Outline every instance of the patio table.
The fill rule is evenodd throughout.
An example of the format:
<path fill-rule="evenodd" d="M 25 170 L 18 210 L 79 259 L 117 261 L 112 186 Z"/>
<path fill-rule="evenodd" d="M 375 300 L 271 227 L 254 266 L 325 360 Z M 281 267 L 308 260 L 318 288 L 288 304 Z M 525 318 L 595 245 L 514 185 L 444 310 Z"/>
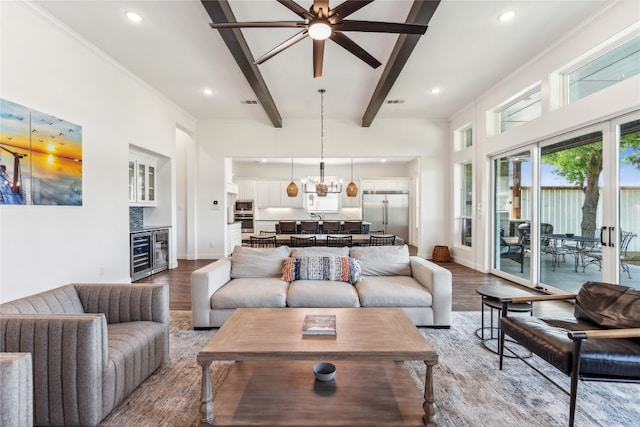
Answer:
<path fill-rule="evenodd" d="M 596 237 L 580 236 L 558 233 L 554 234 L 544 234 L 540 236 L 544 239 L 549 239 L 549 247 L 557 247 L 555 242 L 559 241 L 562 248 L 575 252 L 575 262 L 574 269 L 576 272 L 581 258 L 584 259 L 584 254 L 592 250 L 600 243 L 600 239 Z M 575 242 L 575 245 L 566 245 L 565 242 Z M 553 269 L 555 272 L 555 264 Z"/>

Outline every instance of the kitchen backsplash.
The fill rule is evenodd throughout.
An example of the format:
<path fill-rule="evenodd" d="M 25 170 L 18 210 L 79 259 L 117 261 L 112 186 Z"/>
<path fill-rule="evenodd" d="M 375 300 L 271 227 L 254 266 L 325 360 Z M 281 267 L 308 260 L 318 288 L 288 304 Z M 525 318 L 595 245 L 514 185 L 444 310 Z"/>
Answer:
<path fill-rule="evenodd" d="M 144 225 L 144 216 L 142 207 L 129 207 L 129 218 L 130 230 L 142 229 Z"/>

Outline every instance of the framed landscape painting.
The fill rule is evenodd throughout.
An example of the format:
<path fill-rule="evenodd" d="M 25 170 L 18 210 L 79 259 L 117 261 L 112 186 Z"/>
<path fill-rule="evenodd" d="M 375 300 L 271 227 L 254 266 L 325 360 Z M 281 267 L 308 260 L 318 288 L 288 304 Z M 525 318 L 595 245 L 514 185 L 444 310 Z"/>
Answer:
<path fill-rule="evenodd" d="M 82 126 L 48 114 L 40 112 L 4 99 L 0 98 L 0 205 L 59 205 L 82 206 Z"/>

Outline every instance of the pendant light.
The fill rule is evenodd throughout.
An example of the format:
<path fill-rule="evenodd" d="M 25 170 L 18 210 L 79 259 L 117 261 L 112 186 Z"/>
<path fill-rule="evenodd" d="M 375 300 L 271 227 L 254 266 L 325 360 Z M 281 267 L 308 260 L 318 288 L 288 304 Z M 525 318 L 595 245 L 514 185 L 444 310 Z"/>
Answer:
<path fill-rule="evenodd" d="M 348 198 L 349 197 L 356 197 L 358 192 L 358 188 L 357 186 L 353 180 L 353 158 L 351 158 L 351 180 L 347 186 L 345 191 Z"/>
<path fill-rule="evenodd" d="M 335 183 L 333 180 L 329 183 L 325 183 L 324 143 L 324 96 L 325 90 L 323 89 L 318 90 L 321 96 L 321 118 L 320 123 L 321 131 L 320 135 L 321 149 L 320 174 L 320 179 L 316 182 L 314 187 L 309 188 L 306 181 L 303 181 L 303 191 L 306 193 L 314 193 L 319 197 L 325 197 L 330 193 L 342 193 L 342 179 Z"/>
<path fill-rule="evenodd" d="M 298 193 L 298 188 L 293 178 L 293 158 L 291 158 L 291 181 L 288 185 L 286 189 L 287 195 L 289 197 L 297 197 Z"/>

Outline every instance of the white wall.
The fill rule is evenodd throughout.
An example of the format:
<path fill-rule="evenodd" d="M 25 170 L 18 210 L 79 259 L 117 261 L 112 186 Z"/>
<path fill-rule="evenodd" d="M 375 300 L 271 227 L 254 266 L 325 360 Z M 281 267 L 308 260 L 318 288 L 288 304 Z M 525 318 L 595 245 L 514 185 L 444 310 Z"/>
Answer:
<path fill-rule="evenodd" d="M 566 106 L 559 107 L 550 90 L 553 80 L 553 74 L 623 30 L 637 24 L 640 13 L 640 3 L 634 0 L 624 0 L 607 4 L 603 11 L 586 22 L 580 28 L 570 29 L 565 37 L 514 72 L 489 91 L 451 117 L 449 136 L 453 149 L 453 132 L 467 123 L 473 122 L 474 139 L 472 148 L 461 152 L 451 152 L 451 173 L 456 162 L 474 160 L 474 201 L 476 206 L 480 205 L 480 210 L 475 209 L 474 228 L 474 246 L 472 250 L 454 244 L 453 252 L 455 261 L 479 270 L 488 271 L 490 264 L 490 234 L 491 202 L 490 159 L 492 155 L 538 142 L 548 138 L 614 117 L 640 108 L 640 76 L 632 77 Z M 486 113 L 536 81 L 541 81 L 543 94 L 542 117 L 492 137 L 486 128 Z M 452 243 L 459 240 L 450 227 Z M 458 195 L 458 188 L 452 188 L 452 193 Z M 450 207 L 455 216 L 453 202 Z M 638 27 L 634 30 L 639 33 Z"/>
<path fill-rule="evenodd" d="M 171 188 L 166 189 L 171 206 L 175 206 L 175 166 L 172 160 L 175 154 L 176 125 L 180 124 L 186 128 L 195 129 L 195 120 L 174 106 L 122 68 L 40 12 L 31 3 L 3 2 L 0 20 L 0 96 L 16 103 L 69 120 L 82 126 L 83 136 L 83 205 L 79 207 L 31 206 L 0 206 L 0 300 L 5 301 L 73 282 L 130 282 L 129 267 L 129 234 L 127 188 L 129 143 L 161 154 L 167 158 L 164 167 L 172 168 Z M 175 225 L 175 213 L 171 213 L 171 225 Z"/>
<path fill-rule="evenodd" d="M 431 122 L 416 120 L 375 120 L 371 128 L 363 128 L 359 124 L 349 121 L 325 120 L 325 157 L 380 157 L 403 156 L 420 158 L 418 174 L 422 183 L 419 196 L 420 212 L 419 250 L 421 255 L 430 255 L 433 246 L 445 241 L 448 199 L 446 188 L 448 170 L 448 148 L 446 138 L 448 123 L 443 121 Z M 318 157 L 319 141 L 314 134 L 306 144 L 303 139 L 308 138 L 308 129 L 316 128 L 317 121 L 291 120 L 285 122 L 283 128 L 277 128 L 257 122 L 215 121 L 198 121 L 197 137 L 198 155 L 197 229 L 198 240 L 196 250 L 198 258 L 217 258 L 224 255 L 224 209 L 214 210 L 211 205 L 212 199 L 224 200 L 224 175 L 225 158 L 242 157 Z"/>

